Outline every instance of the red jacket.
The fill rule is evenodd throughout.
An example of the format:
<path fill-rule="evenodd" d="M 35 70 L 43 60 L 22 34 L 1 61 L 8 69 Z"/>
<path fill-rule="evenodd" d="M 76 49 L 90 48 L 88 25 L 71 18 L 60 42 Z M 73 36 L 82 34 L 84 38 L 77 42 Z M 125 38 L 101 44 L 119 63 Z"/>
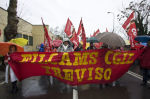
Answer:
<path fill-rule="evenodd" d="M 145 68 L 150 69 L 150 47 L 146 47 L 140 57 L 140 63 L 142 68 Z"/>

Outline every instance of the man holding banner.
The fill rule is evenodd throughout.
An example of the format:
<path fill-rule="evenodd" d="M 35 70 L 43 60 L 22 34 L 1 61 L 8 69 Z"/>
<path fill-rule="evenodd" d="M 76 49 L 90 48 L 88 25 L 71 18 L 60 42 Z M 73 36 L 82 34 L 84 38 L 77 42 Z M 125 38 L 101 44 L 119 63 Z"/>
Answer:
<path fill-rule="evenodd" d="M 70 52 L 74 51 L 72 45 L 71 47 L 71 43 L 69 39 L 68 38 L 64 38 L 63 40 L 63 44 L 58 48 L 58 52 Z M 65 90 L 67 90 L 68 94 L 71 90 L 71 86 L 69 85 L 67 85 L 62 82 L 60 82 L 60 90 L 62 94 L 64 91 Z"/>
<path fill-rule="evenodd" d="M 147 46 L 144 50 L 140 57 L 140 64 L 143 71 L 143 81 L 141 85 L 144 86 L 146 86 L 147 85 L 148 77 L 149 76 L 148 72 L 150 68 L 150 60 L 149 62 L 150 56 L 150 39 L 147 43 Z"/>

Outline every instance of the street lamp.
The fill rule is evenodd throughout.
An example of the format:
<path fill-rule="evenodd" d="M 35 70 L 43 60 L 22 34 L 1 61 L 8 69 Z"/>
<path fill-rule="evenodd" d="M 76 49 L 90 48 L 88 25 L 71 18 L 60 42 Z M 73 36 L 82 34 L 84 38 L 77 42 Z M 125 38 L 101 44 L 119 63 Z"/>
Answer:
<path fill-rule="evenodd" d="M 115 23 L 114 22 L 115 16 L 113 12 L 106 12 L 109 14 L 113 14 L 113 31 L 111 32 L 114 32 L 114 25 Z"/>

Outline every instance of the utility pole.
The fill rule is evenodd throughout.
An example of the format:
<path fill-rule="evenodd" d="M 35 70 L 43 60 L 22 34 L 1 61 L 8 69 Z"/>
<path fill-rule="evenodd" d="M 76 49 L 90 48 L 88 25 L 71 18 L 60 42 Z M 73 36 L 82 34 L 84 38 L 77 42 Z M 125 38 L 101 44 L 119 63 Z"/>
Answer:
<path fill-rule="evenodd" d="M 115 16 L 113 12 L 106 12 L 109 14 L 113 14 L 113 31 L 111 32 L 114 32 L 114 27 L 115 23 L 114 22 Z"/>

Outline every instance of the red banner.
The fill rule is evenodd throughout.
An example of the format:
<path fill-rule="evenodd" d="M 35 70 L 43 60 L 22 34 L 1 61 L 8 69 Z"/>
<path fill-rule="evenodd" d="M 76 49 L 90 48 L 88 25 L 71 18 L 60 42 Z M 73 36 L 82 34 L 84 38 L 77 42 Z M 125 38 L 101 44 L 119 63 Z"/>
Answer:
<path fill-rule="evenodd" d="M 126 73 L 131 65 L 138 56 L 140 53 L 137 51 L 116 51 L 105 49 L 98 49 L 100 50 L 95 50 L 76 52 L 26 52 L 18 52 L 11 54 L 11 59 L 9 62 L 10 65 L 14 71 L 19 80 L 23 80 L 24 79 L 32 76 L 36 76 L 47 75 L 55 77 L 61 81 L 71 85 L 78 85 L 92 83 L 109 83 L 114 81 L 121 77 L 124 73 Z"/>

